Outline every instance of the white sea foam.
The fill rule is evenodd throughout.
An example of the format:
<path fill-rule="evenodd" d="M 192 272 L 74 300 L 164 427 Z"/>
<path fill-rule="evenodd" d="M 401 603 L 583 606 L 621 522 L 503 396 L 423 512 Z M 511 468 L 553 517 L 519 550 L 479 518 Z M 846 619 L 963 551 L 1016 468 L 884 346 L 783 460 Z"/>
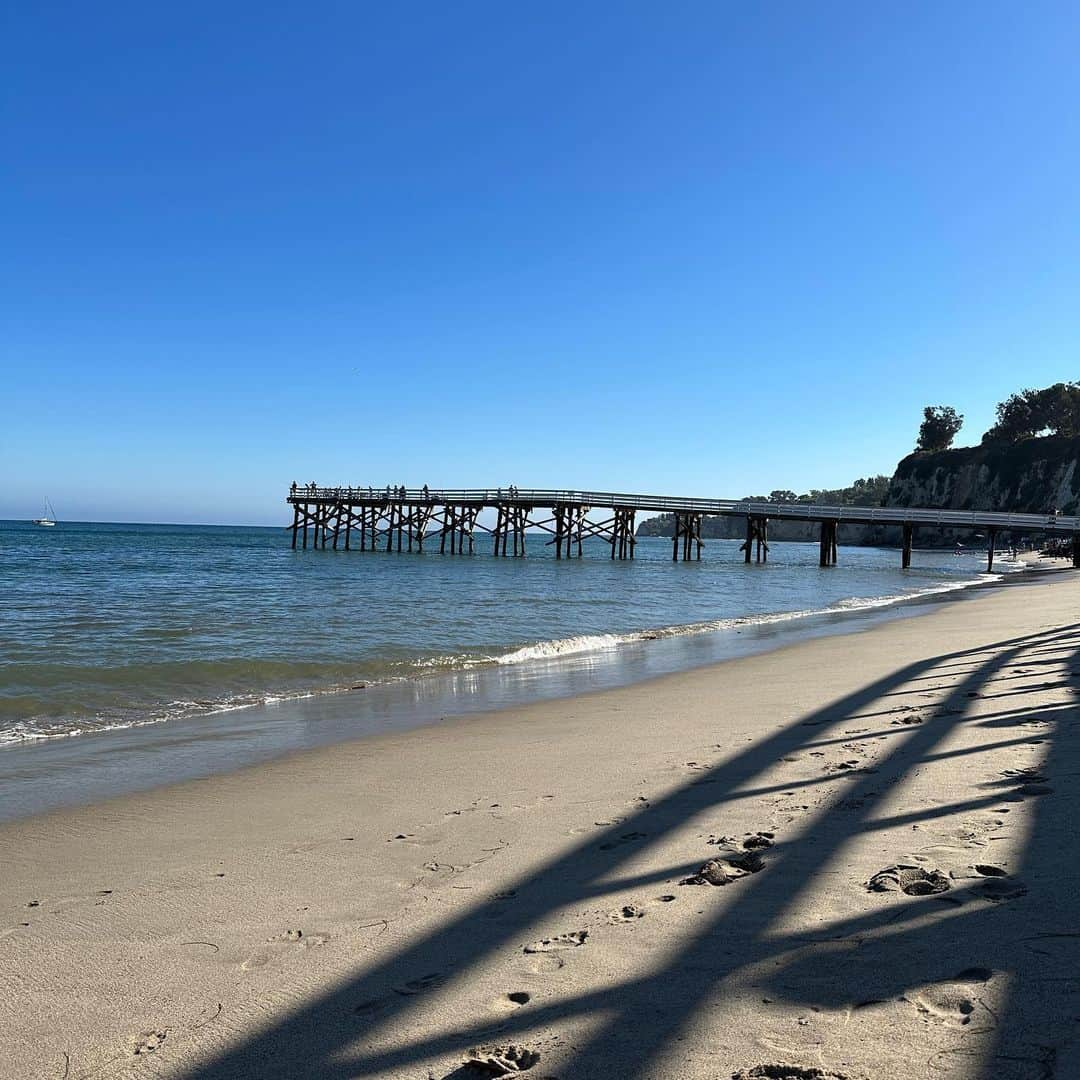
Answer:
<path fill-rule="evenodd" d="M 533 660 L 552 659 L 576 654 L 611 650 L 626 642 L 640 637 L 640 634 L 626 635 L 601 634 L 599 635 L 585 635 L 539 642 L 519 648 L 507 654 L 495 658 L 497 663 L 501 665 L 517 664 Z"/>
<path fill-rule="evenodd" d="M 539 660 L 550 660 L 583 653 L 609 651 L 630 643 L 784 623 L 804 619 L 887 607 L 928 596 L 956 591 L 1001 579 L 1005 575 L 984 574 L 976 578 L 941 583 L 904 593 L 873 597 L 855 597 L 842 600 L 828 607 L 756 614 L 685 624 L 679 624 L 622 634 L 587 635 L 536 642 L 495 658 L 499 665 L 513 665 Z"/>
<path fill-rule="evenodd" d="M 0 749 L 21 745 L 26 743 L 70 738 L 75 736 L 154 725 L 165 722 L 170 717 L 164 716 L 150 717 L 96 724 L 84 727 L 77 727 L 53 731 L 37 730 L 25 723 L 17 723 L 7 730 L 0 732 Z"/>
<path fill-rule="evenodd" d="M 479 652 L 435 655 L 402 662 L 402 670 L 376 678 L 362 679 L 365 686 L 493 665 L 504 666 L 563 659 L 593 653 L 607 653 L 628 644 L 707 633 L 730 631 L 887 607 L 928 596 L 952 592 L 995 581 L 1027 568 L 1022 564 L 1004 560 L 1003 573 L 983 574 L 973 578 L 942 582 L 899 594 L 841 599 L 829 607 L 756 614 L 663 627 L 620 634 L 594 634 L 539 641 L 519 647 L 499 656 Z M 348 691 L 355 688 L 346 683 L 317 690 L 280 691 L 263 695 L 233 695 L 217 700 L 177 700 L 146 716 L 120 718 L 103 716 L 60 729 L 45 721 L 39 728 L 33 717 L 0 731 L 0 748 L 157 724 L 184 717 L 205 716 Z"/>

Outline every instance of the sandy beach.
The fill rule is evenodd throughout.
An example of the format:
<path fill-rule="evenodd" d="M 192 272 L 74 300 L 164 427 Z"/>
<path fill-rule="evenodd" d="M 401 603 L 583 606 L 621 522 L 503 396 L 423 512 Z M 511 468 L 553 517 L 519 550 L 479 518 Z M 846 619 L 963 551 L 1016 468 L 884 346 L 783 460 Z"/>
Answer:
<path fill-rule="evenodd" d="M 1031 1080 L 1080 1076 L 1080 903 L 1076 884 L 1079 756 L 1072 741 L 1080 682 L 1080 575 L 1052 571 L 855 634 L 827 637 L 634 686 L 318 749 L 223 775 L 0 826 L 0 1074 L 6 1077 L 373 1077 L 418 1080 L 524 1074 L 535 1079 L 809 1077 Z"/>

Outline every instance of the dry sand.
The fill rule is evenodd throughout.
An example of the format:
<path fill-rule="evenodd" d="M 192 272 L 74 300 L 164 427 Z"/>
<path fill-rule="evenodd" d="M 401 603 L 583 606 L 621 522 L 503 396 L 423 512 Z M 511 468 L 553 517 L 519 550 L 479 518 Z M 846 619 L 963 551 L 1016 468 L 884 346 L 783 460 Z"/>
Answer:
<path fill-rule="evenodd" d="M 4 1077 L 409 1078 L 515 1075 L 566 1080 L 753 1076 L 1061 1080 L 1080 1077 L 1080 892 L 1077 819 L 1080 575 L 1061 572 L 940 607 L 928 614 L 622 689 L 304 753 L 249 769 L 0 827 L 0 1072 Z"/>

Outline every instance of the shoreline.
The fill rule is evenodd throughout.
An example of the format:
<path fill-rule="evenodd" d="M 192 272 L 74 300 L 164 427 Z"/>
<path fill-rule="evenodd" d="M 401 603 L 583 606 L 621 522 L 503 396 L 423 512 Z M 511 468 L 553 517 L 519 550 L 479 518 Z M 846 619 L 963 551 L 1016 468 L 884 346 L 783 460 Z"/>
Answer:
<path fill-rule="evenodd" d="M 667 611 L 668 620 L 656 620 L 644 611 L 598 622 L 579 610 L 580 619 L 541 627 L 519 620 L 511 637 L 489 642 L 482 634 L 454 642 L 436 637 L 426 650 L 420 641 L 403 649 L 400 635 L 383 655 L 360 643 L 357 653 L 336 651 L 322 656 L 299 650 L 293 673 L 279 669 L 292 658 L 273 651 L 242 653 L 235 657 L 214 652 L 173 655 L 167 650 L 159 656 L 142 651 L 135 664 L 116 663 L 115 641 L 103 641 L 100 651 L 104 664 L 97 670 L 97 654 L 81 656 L 90 676 L 83 688 L 87 700 L 76 695 L 73 688 L 51 701 L 49 687 L 34 684 L 33 659 L 22 713 L 5 701 L 0 720 L 0 751 L 58 740 L 206 718 L 271 705 L 290 705 L 308 699 L 436 675 L 541 660 L 557 660 L 578 652 L 599 652 L 647 640 L 742 630 L 750 625 L 831 617 L 864 608 L 889 607 L 980 584 L 986 573 L 965 557 L 963 566 L 954 560 L 959 576 L 934 577 L 938 567 L 918 567 L 883 586 L 880 594 L 826 588 L 824 597 L 799 597 L 803 604 L 782 595 L 759 599 L 757 610 L 722 613 L 729 606 L 724 588 L 713 604 L 690 603 Z M 165 688 L 159 683 L 168 668 L 186 663 L 197 669 L 223 661 L 231 668 L 242 668 L 246 657 L 251 671 L 221 670 L 217 684 L 202 670 L 168 672 Z M 1023 561 L 1006 559 L 995 575 L 1001 577 L 1022 568 Z M 190 624 L 162 629 L 151 622 L 151 633 L 171 637 L 175 629 L 191 629 Z M 325 670 L 318 674 L 304 669 L 309 660 Z M 128 694 L 113 693 L 124 680 L 130 684 Z M 814 544 L 791 543 L 787 545 L 810 552 Z M 655 566 L 656 558 L 642 558 L 641 564 Z M 58 674 L 61 685 L 66 681 L 63 667 Z M 711 658 L 722 659 L 722 650 L 715 650 Z M 189 613 L 188 620 L 198 622 L 201 616 Z M 275 630 L 266 626 L 263 631 L 272 638 Z M 825 579 L 838 581 L 826 570 Z M 928 569 L 931 578 L 919 580 Z"/>
<path fill-rule="evenodd" d="M 1050 1045 L 1060 1076 L 1080 1063 L 1070 992 L 1046 992 L 1074 978 L 1080 905 L 1072 880 L 1080 755 L 1071 740 L 1080 660 L 1080 575 L 1049 574 L 934 606 L 923 618 L 885 620 L 862 634 L 831 635 L 630 686 L 316 748 L 216 776 L 0 825 L 0 985 L 0 1026 L 7 1064 L 18 1077 L 145 1076 L 190 1080 L 313 1076 L 458 1079 L 473 1050 L 494 1058 L 510 1043 L 540 1055 L 533 1077 L 707 1080 L 779 1061 L 877 1080 L 1030 1080 Z M 869 891 L 867 880 L 896 863 L 942 875 L 942 894 Z M 716 857 L 738 871 L 726 886 L 679 884 Z"/>
<path fill-rule="evenodd" d="M 986 580 L 936 586 L 919 593 L 810 612 L 787 612 L 719 621 L 730 625 L 695 624 L 622 635 L 613 648 L 544 654 L 512 664 L 499 657 L 484 665 L 367 684 L 358 688 L 328 690 L 215 709 L 204 713 L 74 734 L 33 739 L 0 748 L 0 822 L 17 820 L 59 808 L 91 804 L 102 798 L 220 774 L 315 747 L 420 728 L 455 717 L 522 707 L 532 702 L 566 699 L 726 662 L 822 636 L 856 633 L 884 621 L 921 615 L 940 604 L 960 601 L 986 590 L 1010 585 L 1053 567 L 1036 567 L 1027 559 L 1026 571 L 997 574 Z"/>

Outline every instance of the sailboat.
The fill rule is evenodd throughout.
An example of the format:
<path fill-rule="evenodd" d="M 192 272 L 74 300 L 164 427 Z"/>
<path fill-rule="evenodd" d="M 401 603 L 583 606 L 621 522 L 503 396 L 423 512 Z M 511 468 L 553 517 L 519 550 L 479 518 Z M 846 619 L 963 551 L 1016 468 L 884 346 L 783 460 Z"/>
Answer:
<path fill-rule="evenodd" d="M 33 519 L 31 523 L 36 526 L 43 527 L 54 527 L 56 523 L 54 511 L 46 496 L 43 516 L 37 519 Z"/>

